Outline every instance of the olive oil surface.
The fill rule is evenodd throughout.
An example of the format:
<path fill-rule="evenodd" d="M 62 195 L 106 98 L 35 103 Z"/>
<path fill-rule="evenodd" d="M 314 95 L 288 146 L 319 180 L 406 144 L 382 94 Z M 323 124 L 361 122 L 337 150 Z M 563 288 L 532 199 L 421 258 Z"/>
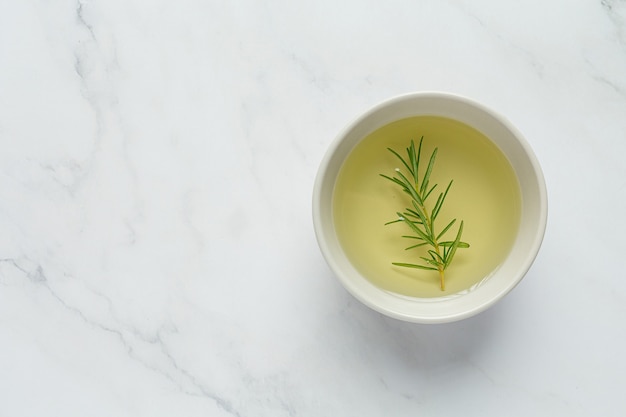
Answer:
<path fill-rule="evenodd" d="M 434 297 L 456 293 L 472 288 L 488 277 L 506 257 L 512 246 L 520 223 L 521 197 L 518 181 L 508 160 L 495 144 L 474 128 L 447 118 L 432 116 L 418 116 L 397 121 L 376 130 L 361 141 L 346 158 L 336 181 L 333 197 L 333 219 L 342 248 L 355 267 L 370 281 L 381 288 L 399 294 L 416 297 Z M 460 221 L 465 221 L 462 240 L 470 244 L 470 248 L 457 250 L 455 257 L 445 273 L 446 291 L 440 291 L 438 272 L 393 266 L 392 262 L 424 264 L 419 256 L 426 256 L 427 247 L 404 250 L 417 241 L 400 237 L 413 234 L 405 223 L 386 224 L 411 205 L 409 196 L 398 186 L 383 178 L 379 174 L 393 176 L 396 168 L 404 168 L 399 160 L 386 149 L 390 147 L 404 157 L 412 138 L 418 146 L 422 135 L 424 139 L 421 155 L 420 176 L 422 176 L 434 147 L 439 149 L 429 184 L 439 184 L 427 201 L 426 207 L 431 210 L 440 192 L 444 191 L 450 180 L 454 181 L 435 223 L 435 233 L 439 233 L 455 217 L 458 222 L 444 235 L 445 240 L 454 240 Z"/>

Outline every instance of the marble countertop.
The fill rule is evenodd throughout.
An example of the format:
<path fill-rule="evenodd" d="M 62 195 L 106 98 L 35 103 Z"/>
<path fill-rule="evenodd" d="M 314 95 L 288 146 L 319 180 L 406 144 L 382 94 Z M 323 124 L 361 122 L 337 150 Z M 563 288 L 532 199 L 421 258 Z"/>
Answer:
<path fill-rule="evenodd" d="M 505 416 L 623 416 L 626 411 L 626 261 L 623 239 L 626 223 L 626 8 L 625 0 L 496 2 L 485 0 L 360 2 L 214 1 L 29 0 L 0 2 L 0 416 Z M 473 98 L 506 115 L 524 133 L 544 168 L 551 210 L 544 244 L 534 265 L 520 285 L 493 308 L 471 319 L 446 325 L 418 325 L 389 319 L 360 304 L 342 288 L 323 260 L 316 242 L 311 221 L 311 192 L 318 164 L 337 132 L 362 111 L 391 96 L 421 90 L 448 91 Z"/>

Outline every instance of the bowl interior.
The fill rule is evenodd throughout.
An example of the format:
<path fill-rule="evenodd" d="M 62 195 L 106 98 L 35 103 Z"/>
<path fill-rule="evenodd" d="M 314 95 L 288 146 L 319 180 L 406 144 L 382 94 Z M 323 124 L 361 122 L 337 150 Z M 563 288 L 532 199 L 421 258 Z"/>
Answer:
<path fill-rule="evenodd" d="M 315 229 L 319 244 L 326 261 L 348 291 L 365 304 L 386 315 L 408 321 L 431 323 L 453 321 L 471 316 L 487 308 L 516 286 L 530 267 L 539 249 L 544 234 L 547 216 L 547 200 L 544 180 L 537 160 L 524 138 L 507 120 L 479 104 L 458 96 L 439 93 L 417 93 L 397 97 L 374 107 L 345 128 L 330 147 L 320 166 L 313 197 L 313 213 Z M 344 161 L 355 146 L 370 133 L 392 122 L 409 117 L 426 115 L 446 117 L 466 124 L 481 132 L 496 144 L 509 160 L 519 182 L 521 197 L 521 214 L 519 231 L 508 256 L 495 272 L 476 289 L 463 294 L 429 298 L 408 297 L 382 290 L 360 274 L 344 253 L 333 225 L 333 193 L 336 179 Z"/>

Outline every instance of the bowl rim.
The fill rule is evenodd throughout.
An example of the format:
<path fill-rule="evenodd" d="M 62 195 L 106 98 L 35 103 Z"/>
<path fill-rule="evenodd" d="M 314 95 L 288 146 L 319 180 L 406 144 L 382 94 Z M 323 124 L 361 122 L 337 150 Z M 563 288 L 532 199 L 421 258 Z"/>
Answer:
<path fill-rule="evenodd" d="M 479 102 L 459 94 L 436 91 L 422 91 L 402 94 L 391 97 L 376 104 L 354 118 L 341 129 L 330 144 L 319 165 L 313 188 L 312 214 L 316 238 L 323 256 L 334 274 L 350 294 L 369 307 L 387 316 L 401 320 L 422 323 L 439 323 L 456 321 L 471 317 L 489 308 L 500 300 L 521 282 L 534 262 L 541 246 L 547 225 L 548 207 L 547 189 L 544 176 L 539 162 L 532 148 L 521 132 L 504 116 Z M 330 164 L 338 150 L 352 131 L 371 117 L 384 109 L 401 102 L 434 99 L 459 103 L 472 107 L 493 119 L 507 130 L 523 150 L 523 154 L 529 164 L 537 186 L 538 210 L 537 226 L 525 257 L 520 263 L 514 278 L 489 298 L 466 309 L 450 314 L 428 315 L 416 315 L 384 307 L 365 294 L 362 287 L 348 278 L 342 269 L 332 251 L 322 217 L 322 197 L 329 173 Z M 424 299 L 393 294 L 398 297 L 409 299 L 413 302 L 429 300 L 434 306 L 439 301 L 443 301 L 446 297 L 439 297 Z M 392 294 L 377 287 L 379 292 Z M 334 178 L 331 184 L 334 190 Z"/>

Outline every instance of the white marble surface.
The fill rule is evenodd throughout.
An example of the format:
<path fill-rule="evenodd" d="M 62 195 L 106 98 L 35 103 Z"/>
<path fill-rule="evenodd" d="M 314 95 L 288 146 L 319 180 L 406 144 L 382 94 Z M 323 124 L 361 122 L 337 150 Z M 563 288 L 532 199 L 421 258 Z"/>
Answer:
<path fill-rule="evenodd" d="M 623 416 L 626 411 L 626 264 L 623 239 L 626 223 L 626 2 L 622 0 L 497 2 L 493 1 L 252 1 L 0 0 L 0 416 L 534 416 Z M 310 198 L 318 163 L 335 134 L 358 113 L 389 96 L 417 90 L 442 90 L 469 96 L 505 114 L 526 136 L 543 165 L 550 197 L 549 223 L 542 250 L 525 280 L 497 306 L 473 319 L 447 325 L 421 326 L 385 318 L 356 302 L 332 276 L 317 247 L 312 228 Z"/>

